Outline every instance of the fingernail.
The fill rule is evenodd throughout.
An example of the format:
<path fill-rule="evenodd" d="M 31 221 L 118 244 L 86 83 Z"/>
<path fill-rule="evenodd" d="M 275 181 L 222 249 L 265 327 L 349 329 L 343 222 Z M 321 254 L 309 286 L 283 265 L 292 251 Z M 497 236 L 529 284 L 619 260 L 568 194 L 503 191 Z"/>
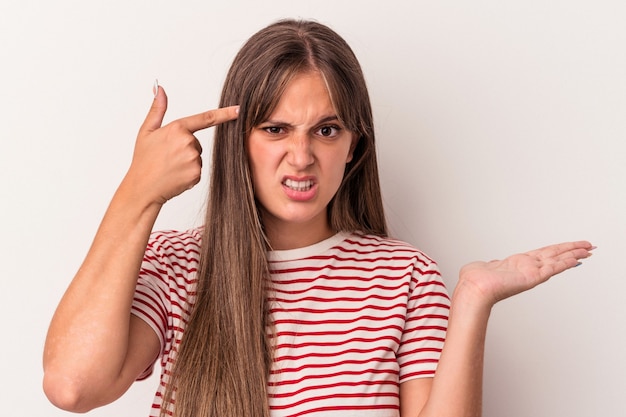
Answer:
<path fill-rule="evenodd" d="M 593 246 L 589 249 L 590 251 L 593 250 L 597 249 L 597 246 Z"/>
<path fill-rule="evenodd" d="M 159 89 L 158 79 L 155 79 L 153 87 L 153 93 L 155 100 L 158 95 Z"/>

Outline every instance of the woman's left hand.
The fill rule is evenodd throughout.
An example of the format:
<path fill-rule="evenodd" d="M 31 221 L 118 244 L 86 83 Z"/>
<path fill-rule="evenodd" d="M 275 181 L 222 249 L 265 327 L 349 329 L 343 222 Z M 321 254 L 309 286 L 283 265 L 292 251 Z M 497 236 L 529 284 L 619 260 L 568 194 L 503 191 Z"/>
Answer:
<path fill-rule="evenodd" d="M 488 262 L 472 262 L 461 269 L 458 287 L 466 287 L 475 291 L 474 296 L 479 297 L 479 301 L 486 303 L 490 307 L 502 300 L 532 288 L 553 276 L 580 264 L 580 260 L 590 257 L 594 248 L 588 241 L 579 241 L 552 245 L 524 253 L 513 255 L 502 260 L 495 260 Z"/>

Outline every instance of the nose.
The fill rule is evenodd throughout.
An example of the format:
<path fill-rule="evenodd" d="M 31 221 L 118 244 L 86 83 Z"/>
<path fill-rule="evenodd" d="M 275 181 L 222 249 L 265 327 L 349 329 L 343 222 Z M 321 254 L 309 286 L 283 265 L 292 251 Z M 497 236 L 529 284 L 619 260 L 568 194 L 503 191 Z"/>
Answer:
<path fill-rule="evenodd" d="M 311 139 L 307 133 L 294 133 L 294 135 L 290 141 L 287 158 L 288 163 L 296 169 L 301 171 L 314 163 L 314 158 Z"/>

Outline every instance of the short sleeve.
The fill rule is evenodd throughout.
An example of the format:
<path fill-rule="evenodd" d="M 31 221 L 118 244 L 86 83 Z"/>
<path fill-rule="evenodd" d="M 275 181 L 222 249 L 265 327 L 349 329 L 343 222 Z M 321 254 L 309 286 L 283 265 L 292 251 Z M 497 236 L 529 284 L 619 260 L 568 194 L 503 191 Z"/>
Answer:
<path fill-rule="evenodd" d="M 405 325 L 397 357 L 400 368 L 399 380 L 401 383 L 411 379 L 434 376 L 445 340 L 447 329 L 450 306 L 449 296 L 436 263 L 426 256 L 420 253 L 415 259 L 414 269 L 411 280 Z"/>
<path fill-rule="evenodd" d="M 185 232 L 168 231 L 164 232 L 154 232 L 150 237 L 140 269 L 131 310 L 131 313 L 146 322 L 154 331 L 160 341 L 162 358 L 167 355 L 175 341 L 175 334 L 177 329 L 181 328 L 181 320 L 184 320 L 189 311 L 189 307 L 195 286 L 195 275 L 198 265 L 200 241 L 200 234 L 196 229 Z M 153 365 L 138 377 L 145 380 L 152 373 Z"/>

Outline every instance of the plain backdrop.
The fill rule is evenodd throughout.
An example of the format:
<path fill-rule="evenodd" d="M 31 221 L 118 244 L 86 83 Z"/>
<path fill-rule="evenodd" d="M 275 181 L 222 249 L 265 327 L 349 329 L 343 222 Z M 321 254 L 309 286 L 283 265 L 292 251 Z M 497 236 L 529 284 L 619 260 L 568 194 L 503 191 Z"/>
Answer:
<path fill-rule="evenodd" d="M 68 416 L 48 403 L 41 389 L 41 356 L 47 326 L 60 297 L 82 261 L 109 200 L 129 165 L 136 133 L 152 100 L 151 87 L 157 77 L 171 98 L 167 121 L 215 107 L 228 65 L 243 42 L 256 30 L 282 17 L 311 18 L 334 27 L 352 46 L 364 68 L 375 112 L 380 169 L 386 207 L 393 234 L 416 245 L 437 260 L 452 292 L 460 266 L 476 259 L 489 260 L 559 241 L 588 239 L 598 246 L 595 255 L 581 266 L 537 288 L 497 305 L 491 317 L 486 350 L 484 412 L 486 417 L 559 416 L 626 416 L 623 396 L 626 389 L 626 255 L 626 3 L 622 0 L 340 1 L 162 1 L 1 0 L 0 5 L 0 279 L 2 284 L 0 361 L 2 415 L 10 416 Z M 167 204 L 155 227 L 181 229 L 200 223 L 207 183 L 205 174 L 200 185 Z M 92 416 L 147 416 L 157 379 L 136 383 L 120 401 L 88 414 Z M 205 149 L 211 150 L 212 131 L 198 134 Z"/>

